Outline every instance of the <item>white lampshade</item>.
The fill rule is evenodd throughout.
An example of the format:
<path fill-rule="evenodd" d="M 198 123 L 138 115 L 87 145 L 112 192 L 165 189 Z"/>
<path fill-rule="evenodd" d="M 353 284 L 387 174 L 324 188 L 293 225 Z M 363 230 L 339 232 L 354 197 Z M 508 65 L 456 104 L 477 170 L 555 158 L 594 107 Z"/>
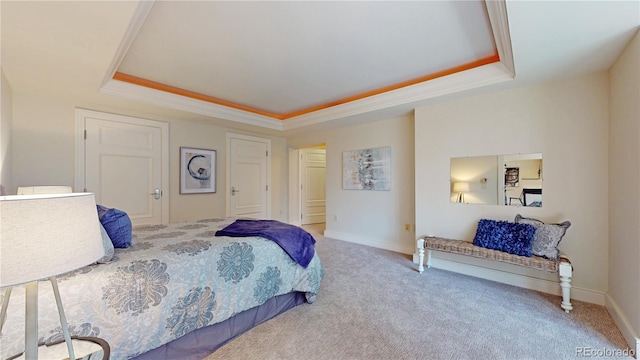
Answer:
<path fill-rule="evenodd" d="M 462 192 L 469 192 L 469 183 L 467 182 L 455 182 L 453 186 L 453 192 L 459 193 Z"/>
<path fill-rule="evenodd" d="M 17 189 L 17 195 L 34 195 L 49 194 L 68 193 L 73 193 L 71 186 L 19 186 Z"/>
<path fill-rule="evenodd" d="M 91 264 L 101 258 L 104 254 L 94 194 L 90 193 L 72 193 L 68 194 L 29 195 L 4 196 L 0 197 L 0 287 L 6 287 L 44 279 L 66 273 Z"/>

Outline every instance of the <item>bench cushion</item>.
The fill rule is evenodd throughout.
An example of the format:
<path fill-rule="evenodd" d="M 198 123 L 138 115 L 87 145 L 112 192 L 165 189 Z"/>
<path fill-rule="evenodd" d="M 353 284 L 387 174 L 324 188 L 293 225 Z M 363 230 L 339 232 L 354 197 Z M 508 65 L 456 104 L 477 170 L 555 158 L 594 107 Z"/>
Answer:
<path fill-rule="evenodd" d="M 485 248 L 476 246 L 469 242 L 458 240 L 433 237 L 427 237 L 425 240 L 425 248 L 428 249 L 470 256 L 485 259 L 503 262 L 516 265 L 523 266 L 539 270 L 554 272 L 558 272 L 558 262 L 537 256 L 528 257 L 510 254 L 505 252 Z"/>

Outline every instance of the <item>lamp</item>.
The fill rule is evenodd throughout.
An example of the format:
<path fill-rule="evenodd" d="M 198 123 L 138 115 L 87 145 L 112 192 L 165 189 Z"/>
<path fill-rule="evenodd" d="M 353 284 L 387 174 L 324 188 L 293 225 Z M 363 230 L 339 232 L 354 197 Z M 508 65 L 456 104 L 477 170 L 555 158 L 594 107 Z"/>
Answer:
<path fill-rule="evenodd" d="M 89 193 L 70 193 L 64 194 L 0 196 L 0 288 L 7 288 L 0 315 L 0 331 L 3 324 L 12 286 L 25 284 L 26 301 L 25 312 L 25 359 L 34 359 L 38 358 L 37 309 L 39 280 L 50 280 L 58 309 L 62 329 L 70 359 L 75 359 L 73 348 L 56 280 L 57 276 L 91 264 L 101 258 L 104 254 L 94 194 Z"/>
<path fill-rule="evenodd" d="M 71 186 L 19 186 L 17 189 L 17 195 L 32 195 L 47 194 L 68 193 L 73 193 Z"/>
<path fill-rule="evenodd" d="M 457 200 L 458 203 L 464 203 L 464 194 L 465 192 L 469 192 L 469 183 L 467 182 L 455 182 L 453 186 L 453 192 L 457 192 L 458 193 Z"/>

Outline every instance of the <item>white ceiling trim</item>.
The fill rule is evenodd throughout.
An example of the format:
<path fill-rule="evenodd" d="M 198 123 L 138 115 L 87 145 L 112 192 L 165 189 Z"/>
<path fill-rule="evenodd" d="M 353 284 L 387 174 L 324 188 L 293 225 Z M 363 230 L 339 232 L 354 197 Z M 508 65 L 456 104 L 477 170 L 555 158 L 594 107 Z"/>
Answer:
<path fill-rule="evenodd" d="M 147 1 L 140 1 L 135 11 L 130 23 L 124 36 L 108 69 L 101 86 L 105 86 L 113 77 L 135 39 L 139 31 L 142 27 L 156 0 L 149 0 Z"/>
<path fill-rule="evenodd" d="M 283 121 L 262 115 L 236 109 L 188 97 L 174 94 L 162 91 L 112 79 L 105 84 L 99 91 L 101 94 L 113 95 L 132 100 L 149 103 L 156 105 L 231 121 L 277 130 L 283 130 Z"/>
<path fill-rule="evenodd" d="M 476 88 L 513 80 L 513 74 L 500 62 L 489 64 L 439 78 L 358 100 L 290 118 L 284 121 L 284 130 L 289 130 L 315 124 L 361 114 L 368 112 L 409 104 Z"/>
<path fill-rule="evenodd" d="M 507 13 L 506 0 L 499 0 L 495 1 L 485 1 L 486 6 L 494 37 L 499 57 L 501 62 L 512 75 L 515 76 L 515 68 L 511 43 Z"/>

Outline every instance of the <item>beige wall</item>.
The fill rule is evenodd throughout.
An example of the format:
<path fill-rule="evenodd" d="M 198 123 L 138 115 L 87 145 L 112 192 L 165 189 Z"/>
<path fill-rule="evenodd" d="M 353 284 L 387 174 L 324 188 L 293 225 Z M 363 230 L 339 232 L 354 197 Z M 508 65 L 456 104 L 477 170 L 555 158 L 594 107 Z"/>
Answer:
<path fill-rule="evenodd" d="M 225 199 L 226 133 L 230 131 L 245 134 L 256 135 L 246 132 L 233 131 L 227 128 L 205 124 L 200 122 L 184 121 L 161 116 L 129 112 L 102 106 L 94 107 L 79 100 L 27 94 L 14 94 L 13 101 L 12 162 L 13 160 L 12 186 L 6 190 L 14 194 L 18 185 L 74 185 L 75 129 L 75 107 L 80 107 L 161 121 L 169 121 L 170 193 L 170 222 L 198 219 L 205 217 L 225 217 Z M 178 173 L 179 165 L 179 150 L 181 146 L 204 148 L 217 150 L 217 194 L 180 194 Z M 272 199 L 271 213 L 273 219 L 286 219 L 282 214 L 286 214 L 287 169 L 282 167 L 286 154 L 286 143 L 283 137 L 264 136 L 271 139 L 272 149 L 271 193 Z"/>
<path fill-rule="evenodd" d="M 1 109 L 0 120 L 0 183 L 9 191 L 13 186 L 11 179 L 12 156 L 11 147 L 12 110 L 12 89 L 0 67 L 0 75 L 1 79 L 0 88 Z"/>
<path fill-rule="evenodd" d="M 608 75 L 604 72 L 582 77 L 479 95 L 418 108 L 415 112 L 415 149 L 416 205 L 417 235 L 433 234 L 439 236 L 472 241 L 478 220 L 482 218 L 512 221 L 517 213 L 549 222 L 571 221 L 572 225 L 559 247 L 569 256 L 576 270 L 572 285 L 604 294 L 608 287 L 608 146 Z M 543 152 L 544 164 L 544 203 L 542 208 L 520 208 L 486 205 L 469 205 L 450 203 L 449 162 L 452 157 Z M 547 278 L 539 271 L 521 271 L 529 276 Z M 495 266 L 491 263 L 484 266 Z"/>
<path fill-rule="evenodd" d="M 14 187 L 8 191 L 15 195 L 17 186 L 44 185 L 74 185 L 74 127 L 75 115 L 73 105 L 45 96 L 25 95 L 21 96 L 17 92 L 13 98 L 12 157 L 13 165 L 12 180 Z"/>
<path fill-rule="evenodd" d="M 226 160 L 226 135 L 224 130 L 206 124 L 178 121 L 174 121 L 169 124 L 170 140 L 170 183 L 170 222 L 177 222 L 209 217 L 214 218 L 221 218 L 225 216 L 225 194 L 226 178 L 225 174 Z M 216 150 L 216 193 L 206 194 L 180 194 L 180 188 L 179 171 L 175 171 L 179 168 L 179 155 L 181 146 Z"/>
<path fill-rule="evenodd" d="M 611 106 L 610 117 L 611 125 L 610 129 L 609 182 L 610 205 L 609 220 L 610 224 L 609 233 L 610 244 L 609 251 L 609 296 L 619 307 L 632 327 L 629 333 L 634 332 L 636 338 L 640 337 L 640 166 L 640 33 L 639 31 L 610 70 L 610 100 Z M 640 351 L 639 344 L 635 350 Z M 640 339 L 635 340 L 640 344 Z"/>
<path fill-rule="evenodd" d="M 414 218 L 414 186 L 415 180 L 413 168 L 413 115 L 365 124 L 287 138 L 288 144 L 292 149 L 325 143 L 327 152 L 326 173 L 326 212 L 327 218 L 325 235 L 335 238 L 393 250 L 405 253 L 413 253 L 415 246 L 415 235 L 413 231 L 404 231 L 404 224 L 409 223 L 413 229 Z M 342 155 L 343 151 L 391 146 L 391 191 L 342 190 Z"/>

